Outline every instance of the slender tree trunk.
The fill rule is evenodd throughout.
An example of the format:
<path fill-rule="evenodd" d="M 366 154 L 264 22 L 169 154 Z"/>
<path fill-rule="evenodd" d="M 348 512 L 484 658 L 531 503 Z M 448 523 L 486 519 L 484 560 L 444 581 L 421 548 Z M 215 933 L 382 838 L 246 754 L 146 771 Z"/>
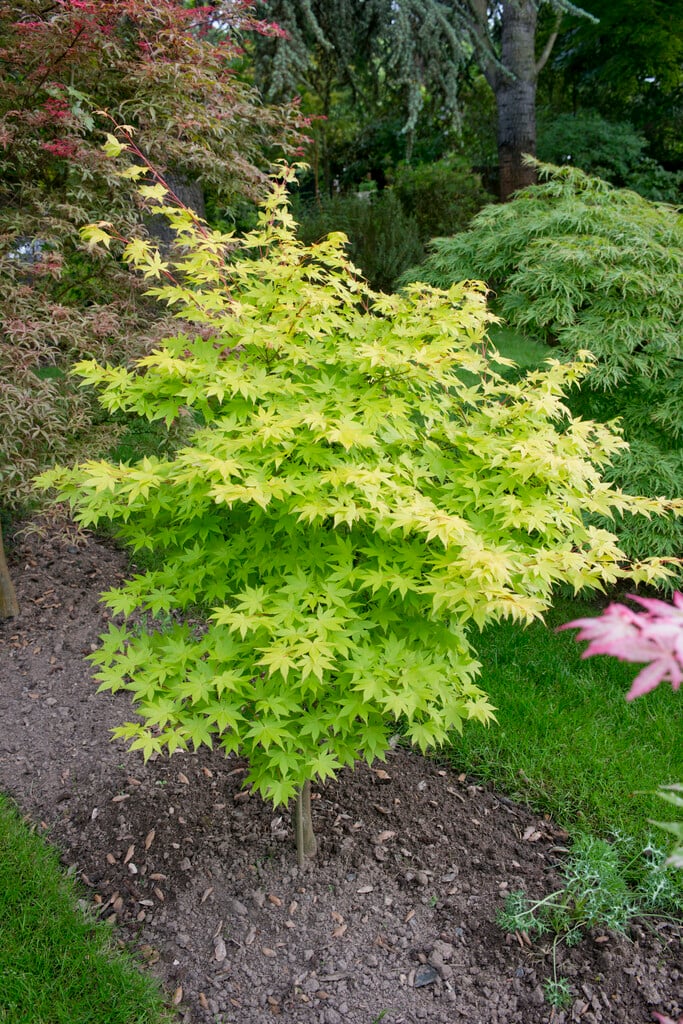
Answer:
<path fill-rule="evenodd" d="M 313 831 L 311 807 L 311 789 L 310 780 L 304 783 L 297 795 L 297 800 L 295 812 L 296 843 L 297 851 L 297 861 L 299 868 L 303 869 L 307 860 L 315 858 L 317 851 L 317 842 Z"/>
<path fill-rule="evenodd" d="M 535 169 L 523 164 L 523 154 L 536 154 L 536 93 L 538 73 L 535 50 L 537 12 L 533 0 L 507 0 L 503 6 L 501 29 L 501 62 L 510 74 L 496 73 L 495 90 L 498 118 L 499 185 L 501 200 L 507 200 L 513 192 L 536 181 Z"/>
<path fill-rule="evenodd" d="M 0 524 L 0 620 L 7 618 L 18 616 L 20 610 L 12 582 L 9 573 L 4 553 L 2 533 L 2 529 Z"/>
<path fill-rule="evenodd" d="M 202 187 L 199 183 L 190 181 L 182 175 L 172 171 L 167 171 L 163 176 L 164 180 L 171 191 L 180 202 L 194 211 L 201 219 L 205 219 L 206 215 L 205 199 Z M 170 247 L 175 238 L 175 233 L 164 216 L 156 214 L 146 218 L 146 224 L 151 236 L 159 243 L 161 248 Z"/>

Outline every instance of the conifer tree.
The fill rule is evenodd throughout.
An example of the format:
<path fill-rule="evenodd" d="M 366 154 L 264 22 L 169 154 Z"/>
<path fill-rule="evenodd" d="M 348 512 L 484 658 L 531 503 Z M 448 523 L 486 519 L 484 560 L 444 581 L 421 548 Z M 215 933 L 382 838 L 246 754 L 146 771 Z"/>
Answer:
<path fill-rule="evenodd" d="M 333 0 L 272 0 L 266 10 L 286 31 L 286 36 L 270 39 L 259 45 L 259 65 L 273 93 L 283 95 L 305 79 L 322 56 L 328 61 L 334 53 L 339 73 L 352 81 L 362 59 L 370 60 L 364 67 L 402 92 L 406 109 L 405 133 L 414 131 L 423 103 L 424 86 L 439 93 L 455 118 L 458 110 L 458 75 L 474 54 L 496 98 L 498 117 L 498 144 L 501 198 L 535 180 L 533 167 L 523 162 L 522 155 L 536 153 L 536 90 L 538 78 L 554 47 L 563 14 L 586 15 L 568 0 L 424 0 Z M 538 15 L 545 5 L 554 12 L 555 22 L 538 53 Z"/>

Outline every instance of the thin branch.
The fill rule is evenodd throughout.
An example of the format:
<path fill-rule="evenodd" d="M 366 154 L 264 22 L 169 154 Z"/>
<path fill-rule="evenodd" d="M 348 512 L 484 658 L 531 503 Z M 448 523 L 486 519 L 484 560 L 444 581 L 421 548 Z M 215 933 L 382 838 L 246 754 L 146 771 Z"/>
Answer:
<path fill-rule="evenodd" d="M 535 66 L 536 75 L 538 76 L 550 57 L 551 52 L 557 39 L 562 19 L 562 12 L 558 12 L 556 18 L 554 27 Z"/>
<path fill-rule="evenodd" d="M 477 52 L 481 69 L 489 85 L 495 90 L 497 78 L 497 71 L 494 63 L 491 59 L 492 44 L 488 27 L 487 14 L 487 0 L 467 0 L 473 16 L 471 23 L 473 43 Z"/>

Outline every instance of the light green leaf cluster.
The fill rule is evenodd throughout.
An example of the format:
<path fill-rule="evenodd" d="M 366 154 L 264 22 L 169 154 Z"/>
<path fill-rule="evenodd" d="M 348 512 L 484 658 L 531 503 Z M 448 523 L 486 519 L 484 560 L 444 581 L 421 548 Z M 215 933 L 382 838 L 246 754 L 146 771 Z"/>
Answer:
<path fill-rule="evenodd" d="M 654 562 L 627 571 L 613 535 L 584 525 L 585 512 L 663 511 L 664 503 L 624 496 L 602 482 L 597 468 L 623 445 L 608 429 L 569 417 L 562 390 L 588 371 L 588 363 L 552 364 L 520 384 L 500 377 L 486 347 L 488 314 L 482 285 L 458 284 L 445 291 L 415 284 L 402 296 L 373 294 L 349 264 L 338 236 L 307 247 L 297 241 L 282 182 L 262 209 L 258 229 L 237 242 L 162 204 L 178 235 L 177 252 L 156 263 L 147 247 L 130 246 L 125 257 L 143 273 L 161 277 L 153 292 L 176 309 L 187 329 L 130 368 L 81 363 L 77 372 L 100 391 L 103 406 L 170 423 L 185 416 L 195 425 L 190 441 L 171 458 L 147 458 L 133 465 L 92 462 L 44 474 L 42 486 L 54 486 L 84 525 L 112 520 L 128 545 L 157 552 L 158 566 L 104 596 L 113 612 L 165 617 L 170 626 L 141 632 L 134 621 L 111 627 L 94 659 L 103 688 L 130 690 L 142 719 L 116 731 L 146 754 L 216 741 L 249 759 L 251 784 L 277 804 L 288 800 L 306 779 L 327 777 L 357 759 L 383 758 L 397 719 L 422 751 L 441 743 L 467 720 L 491 721 L 493 709 L 475 682 L 478 666 L 469 630 L 505 615 L 528 621 L 544 613 L 557 580 L 582 588 L 626 578 L 652 579 L 667 571 Z"/>

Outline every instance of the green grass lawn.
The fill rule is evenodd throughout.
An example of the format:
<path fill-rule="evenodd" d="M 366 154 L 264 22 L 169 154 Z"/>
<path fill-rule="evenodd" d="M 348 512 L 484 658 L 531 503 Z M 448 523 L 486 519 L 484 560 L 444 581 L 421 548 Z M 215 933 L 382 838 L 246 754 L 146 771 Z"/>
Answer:
<path fill-rule="evenodd" d="M 527 372 L 541 367 L 546 359 L 556 357 L 558 353 L 546 345 L 524 336 L 503 325 L 492 325 L 489 331 L 491 341 L 501 355 L 514 361 L 519 368 Z"/>
<path fill-rule="evenodd" d="M 666 683 L 650 694 L 629 704 L 624 698 L 638 667 L 607 657 L 580 658 L 585 645 L 575 642 L 576 631 L 557 633 L 554 628 L 573 619 L 599 613 L 594 604 L 560 599 L 547 617 L 547 626 L 539 622 L 526 628 L 507 622 L 492 626 L 472 638 L 484 667 L 480 682 L 497 707 L 498 724 L 486 729 L 472 725 L 454 740 L 448 755 L 455 767 L 491 781 L 511 795 L 552 813 L 558 822 L 572 832 L 583 830 L 605 835 L 618 831 L 646 844 L 648 833 L 654 833 L 660 846 L 668 847 L 667 835 L 648 824 L 647 818 L 675 818 L 675 809 L 656 798 L 636 793 L 664 783 L 683 780 L 683 699 Z"/>
<path fill-rule="evenodd" d="M 7 800 L 0 798 L 0 1024 L 159 1024 L 173 1020 L 173 1014 L 166 1009 L 158 986 L 114 945 L 109 926 L 93 920 L 78 908 L 76 887 L 60 868 L 57 854 L 23 823 Z"/>

